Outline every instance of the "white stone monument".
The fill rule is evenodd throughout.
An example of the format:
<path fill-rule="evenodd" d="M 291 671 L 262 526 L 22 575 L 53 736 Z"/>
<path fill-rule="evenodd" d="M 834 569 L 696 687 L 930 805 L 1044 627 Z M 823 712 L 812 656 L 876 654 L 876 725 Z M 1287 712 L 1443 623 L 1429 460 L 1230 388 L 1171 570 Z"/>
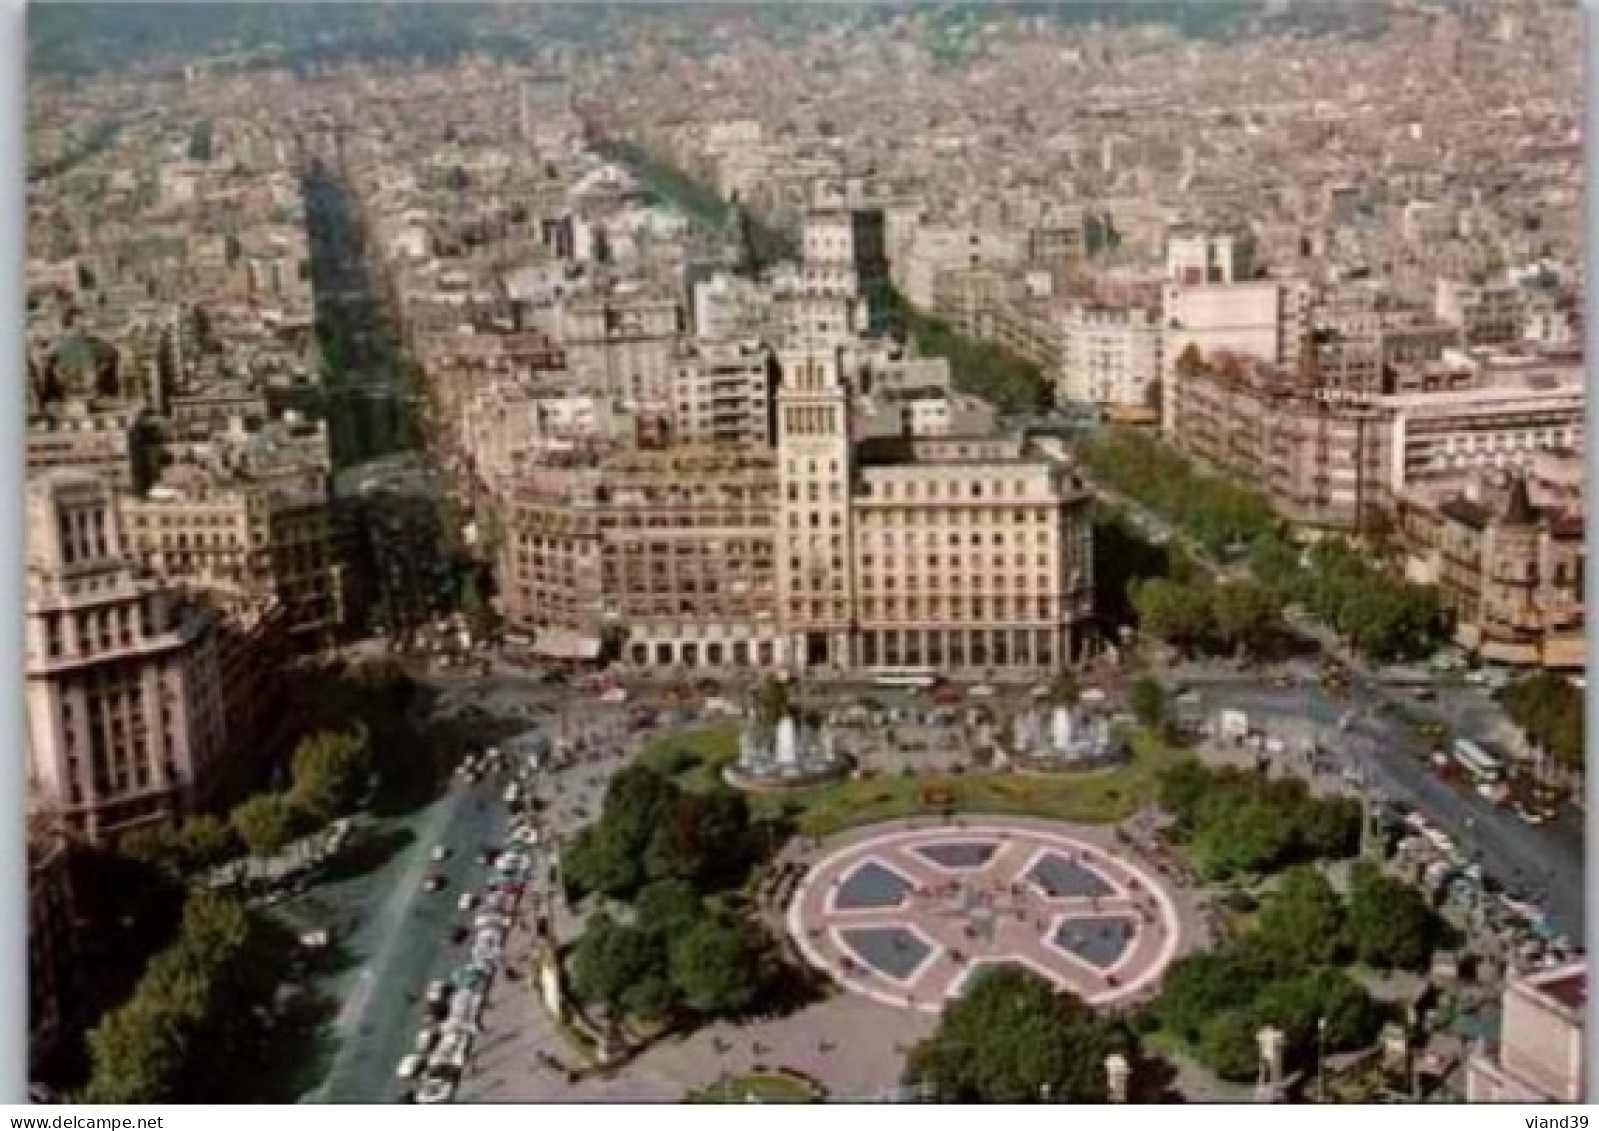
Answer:
<path fill-rule="evenodd" d="M 1131 1069 L 1127 1058 L 1119 1053 L 1112 1053 L 1105 1058 L 1108 1098 L 1111 1103 L 1123 1103 L 1127 1102 L 1129 1084 Z"/>

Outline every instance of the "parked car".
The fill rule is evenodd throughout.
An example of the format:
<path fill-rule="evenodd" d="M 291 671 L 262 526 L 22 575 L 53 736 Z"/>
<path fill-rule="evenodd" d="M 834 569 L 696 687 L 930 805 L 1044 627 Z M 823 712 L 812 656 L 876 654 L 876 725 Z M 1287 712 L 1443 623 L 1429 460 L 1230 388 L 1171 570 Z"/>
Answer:
<path fill-rule="evenodd" d="M 417 1053 L 411 1053 L 402 1058 L 396 1069 L 396 1076 L 403 1080 L 411 1080 L 418 1076 L 424 1065 L 424 1057 Z"/>
<path fill-rule="evenodd" d="M 423 1084 L 416 1094 L 415 1102 L 419 1104 L 442 1104 L 450 1102 L 454 1096 L 455 1088 L 455 1081 L 437 1077 L 429 1077 Z"/>

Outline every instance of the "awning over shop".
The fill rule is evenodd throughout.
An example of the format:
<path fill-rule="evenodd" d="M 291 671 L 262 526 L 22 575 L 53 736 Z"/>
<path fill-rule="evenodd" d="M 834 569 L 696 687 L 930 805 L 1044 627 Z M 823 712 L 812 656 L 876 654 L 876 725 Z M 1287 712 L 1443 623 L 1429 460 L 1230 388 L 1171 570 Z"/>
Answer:
<path fill-rule="evenodd" d="M 532 651 L 542 657 L 573 661 L 592 661 L 598 658 L 602 645 L 598 638 L 562 629 L 549 629 L 539 632 Z"/>

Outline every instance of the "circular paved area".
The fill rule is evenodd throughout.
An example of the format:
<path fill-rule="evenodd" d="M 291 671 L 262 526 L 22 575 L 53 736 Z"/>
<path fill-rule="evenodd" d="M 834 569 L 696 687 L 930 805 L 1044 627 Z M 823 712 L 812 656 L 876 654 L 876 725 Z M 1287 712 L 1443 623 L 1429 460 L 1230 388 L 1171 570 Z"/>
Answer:
<path fill-rule="evenodd" d="M 1007 964 L 1026 966 L 1095 1006 L 1113 1006 L 1150 990 L 1179 951 L 1184 930 L 1171 896 L 1155 878 L 1121 854 L 1060 827 L 986 818 L 933 827 L 867 829 L 821 857 L 798 886 L 788 910 L 788 928 L 807 959 L 850 990 L 886 1005 L 937 1013 L 988 969 Z"/>

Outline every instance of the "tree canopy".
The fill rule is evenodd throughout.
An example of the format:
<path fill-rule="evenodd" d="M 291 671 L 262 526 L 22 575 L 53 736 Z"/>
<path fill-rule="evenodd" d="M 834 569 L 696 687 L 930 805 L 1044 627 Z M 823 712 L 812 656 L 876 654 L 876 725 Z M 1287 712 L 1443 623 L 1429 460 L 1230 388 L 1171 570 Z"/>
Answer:
<path fill-rule="evenodd" d="M 1523 731 L 1529 741 L 1552 756 L 1558 764 L 1572 770 L 1581 770 L 1585 763 L 1585 709 L 1582 691 L 1566 677 L 1554 672 L 1541 672 L 1512 683 L 1502 694 L 1502 703 L 1511 720 Z"/>
<path fill-rule="evenodd" d="M 1378 969 L 1426 970 L 1435 951 L 1453 941 L 1451 928 L 1436 912 L 1419 889 L 1385 873 L 1369 862 L 1362 862 L 1352 872 L 1345 934 L 1357 959 Z"/>
<path fill-rule="evenodd" d="M 1028 969 L 1003 965 L 980 975 L 967 993 L 944 1011 L 934 1034 L 911 1051 L 907 1068 L 908 1082 L 929 1085 L 940 1101 L 960 1103 L 1034 1103 L 1047 1099 L 1069 1103 L 1096 1103 L 1106 1101 L 1105 1057 L 1126 1047 L 1124 1034 L 1074 996 L 1058 993 L 1052 984 Z"/>
<path fill-rule="evenodd" d="M 1352 855 L 1359 846 L 1361 816 L 1359 803 L 1349 798 L 1315 798 L 1298 779 L 1268 780 L 1261 773 L 1229 767 L 1210 769 L 1190 758 L 1167 768 L 1160 777 L 1159 792 L 1162 806 L 1175 817 L 1174 837 L 1186 845 L 1197 867 L 1208 879 L 1219 880 L 1273 871 L 1293 864 Z"/>
<path fill-rule="evenodd" d="M 363 729 L 354 733 L 322 732 L 312 735 L 300 743 L 293 754 L 291 799 L 294 805 L 318 820 L 327 821 L 355 809 L 366 790 L 372 771 L 372 758 L 369 742 Z"/>
<path fill-rule="evenodd" d="M 84 1098 L 97 1103 L 170 1103 L 215 1101 L 246 1085 L 263 1033 L 262 1015 L 271 1002 L 283 971 L 281 949 L 243 903 L 208 891 L 190 895 L 183 911 L 176 941 L 153 958 L 129 1001 L 104 1016 L 89 1037 L 91 1076 Z"/>

